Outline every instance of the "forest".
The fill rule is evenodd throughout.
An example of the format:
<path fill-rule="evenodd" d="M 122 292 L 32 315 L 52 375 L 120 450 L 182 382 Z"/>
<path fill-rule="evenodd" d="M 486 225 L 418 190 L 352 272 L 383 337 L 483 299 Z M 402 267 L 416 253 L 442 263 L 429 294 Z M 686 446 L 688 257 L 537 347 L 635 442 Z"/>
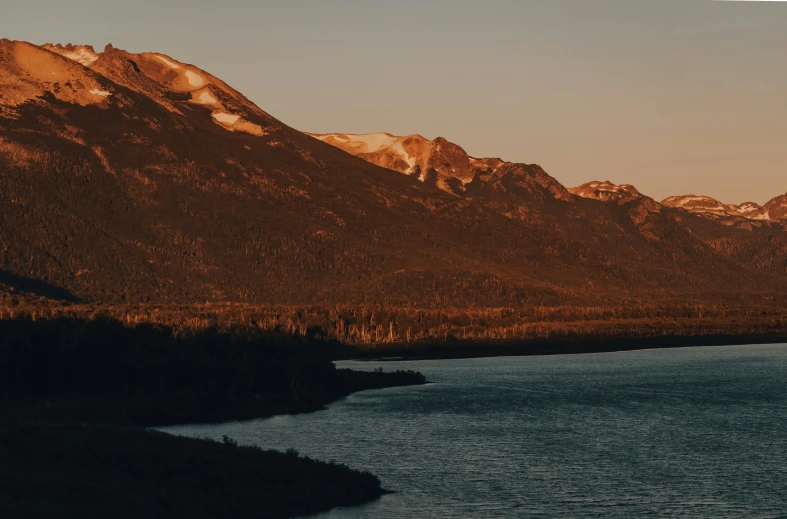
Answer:
<path fill-rule="evenodd" d="M 340 344 L 311 336 L 260 332 L 252 334 L 240 330 L 179 332 L 170 327 L 154 324 L 126 325 L 109 317 L 36 319 L 27 316 L 0 320 L 0 467 L 0 517 L 31 515 L 38 517 L 170 517 L 187 513 L 191 517 L 289 517 L 367 501 L 385 493 L 376 476 L 340 465 L 303 458 L 293 451 L 282 453 L 239 446 L 227 437 L 223 444 L 171 436 L 146 429 L 153 425 L 226 421 L 319 410 L 331 402 L 358 390 L 425 383 L 425 376 L 412 372 L 358 372 L 336 368 L 331 359 Z"/>
<path fill-rule="evenodd" d="M 320 350 L 340 359 L 355 356 L 362 352 L 424 347 L 442 341 L 472 341 L 488 343 L 516 343 L 526 345 L 531 342 L 551 341 L 560 342 L 602 339 L 638 339 L 678 336 L 704 343 L 703 338 L 710 336 L 782 338 L 787 316 L 787 298 L 782 294 L 740 294 L 738 300 L 725 304 L 693 299 L 661 304 L 638 303 L 596 306 L 569 305 L 506 307 L 420 308 L 380 305 L 257 305 L 240 303 L 97 305 L 56 302 L 44 299 L 9 299 L 4 305 L 0 300 L 0 318 L 56 319 L 61 318 L 91 319 L 112 318 L 130 326 L 152 323 L 172 328 L 177 333 L 191 334 L 214 331 L 244 337 L 257 334 L 284 333 L 296 336 L 326 339 Z"/>

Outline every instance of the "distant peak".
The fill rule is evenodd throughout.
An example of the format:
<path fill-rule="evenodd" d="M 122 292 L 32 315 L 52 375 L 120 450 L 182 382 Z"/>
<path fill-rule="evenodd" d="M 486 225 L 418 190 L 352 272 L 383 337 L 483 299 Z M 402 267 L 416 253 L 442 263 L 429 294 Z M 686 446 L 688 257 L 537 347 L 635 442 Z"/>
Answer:
<path fill-rule="evenodd" d="M 608 180 L 603 181 L 591 181 L 576 187 L 567 189 L 571 193 L 581 197 L 604 201 L 617 201 L 626 199 L 642 197 L 642 194 L 633 185 L 627 184 L 615 184 Z"/>
<path fill-rule="evenodd" d="M 380 166 L 412 176 L 423 182 L 431 182 L 444 191 L 455 194 L 460 194 L 465 191 L 465 187 L 479 174 L 488 174 L 496 172 L 505 162 L 499 159 L 480 159 L 470 157 L 463 148 L 443 137 L 437 137 L 431 141 L 419 134 L 413 134 L 406 136 L 397 136 L 387 132 L 365 134 L 339 133 L 307 134 L 313 137 Z"/>
<path fill-rule="evenodd" d="M 98 60 L 100 54 L 96 53 L 92 45 L 76 45 L 69 43 L 65 45 L 47 43 L 41 47 L 61 55 L 71 60 L 79 63 L 86 67 L 88 67 Z"/>
<path fill-rule="evenodd" d="M 749 220 L 772 220 L 769 209 L 753 202 L 745 202 L 739 205 L 731 204 L 726 204 L 710 196 L 689 194 L 691 195 L 684 195 L 672 196 L 665 199 L 662 204 L 666 206 L 685 210 L 692 213 L 710 217 L 734 217 L 745 218 Z"/>

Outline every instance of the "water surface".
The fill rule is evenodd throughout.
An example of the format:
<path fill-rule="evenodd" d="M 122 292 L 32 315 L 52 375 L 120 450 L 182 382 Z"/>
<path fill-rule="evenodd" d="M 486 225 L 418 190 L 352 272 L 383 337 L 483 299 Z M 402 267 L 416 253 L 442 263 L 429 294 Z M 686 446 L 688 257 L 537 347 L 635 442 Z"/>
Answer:
<path fill-rule="evenodd" d="M 340 462 L 378 474 L 385 488 L 398 492 L 362 507 L 334 510 L 318 517 L 332 518 L 523 517 L 786 517 L 787 509 L 787 345 L 762 345 L 673 349 L 581 355 L 424 361 L 394 363 L 342 362 L 340 366 L 356 369 L 413 369 L 423 372 L 434 385 L 359 392 L 317 413 L 217 425 L 190 425 L 164 429 L 172 433 L 219 439 L 225 434 L 244 444 L 280 449 L 294 448 L 311 457 Z"/>

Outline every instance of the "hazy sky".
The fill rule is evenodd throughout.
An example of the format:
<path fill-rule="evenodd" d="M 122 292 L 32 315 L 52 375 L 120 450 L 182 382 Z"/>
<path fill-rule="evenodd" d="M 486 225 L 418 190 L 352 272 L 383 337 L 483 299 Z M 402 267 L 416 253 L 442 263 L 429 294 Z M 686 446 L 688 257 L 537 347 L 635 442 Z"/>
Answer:
<path fill-rule="evenodd" d="M 2 9 L 0 37 L 31 41 L 93 44 L 99 50 L 108 42 L 132 52 L 157 51 L 198 66 L 225 80 L 274 116 L 299 129 L 317 132 L 385 132 L 447 137 L 475 156 L 497 156 L 511 161 L 537 163 L 569 187 L 593 179 L 635 184 L 643 192 L 659 199 L 674 194 L 708 194 L 727 202 L 764 201 L 787 191 L 787 2 L 718 2 L 711 0 L 434 0 L 362 1 L 358 0 L 204 1 L 24 0 Z"/>

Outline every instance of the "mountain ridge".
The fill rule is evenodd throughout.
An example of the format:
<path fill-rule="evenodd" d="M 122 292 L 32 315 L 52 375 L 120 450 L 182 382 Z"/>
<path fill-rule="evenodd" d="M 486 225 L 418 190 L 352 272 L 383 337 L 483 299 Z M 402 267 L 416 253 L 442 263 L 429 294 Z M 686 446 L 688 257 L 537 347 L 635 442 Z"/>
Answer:
<path fill-rule="evenodd" d="M 771 246 L 766 231 L 745 239 L 724 229 L 685 222 L 679 211 L 637 197 L 613 207 L 573 195 L 539 166 L 473 158 L 445 139 L 399 141 L 403 148 L 423 151 L 424 177 L 421 181 L 407 160 L 387 164 L 406 171 L 397 173 L 285 125 L 209 73 L 160 53 L 132 54 L 109 46 L 87 67 L 60 53 L 74 53 L 78 46 L 57 48 L 59 52 L 25 43 L 0 41 L 0 196 L 4 209 L 0 235 L 0 269 L 62 288 L 81 300 L 96 303 L 146 303 L 243 302 L 253 304 L 378 304 L 436 308 L 576 304 L 601 305 L 624 301 L 668 301 L 695 298 L 734 299 L 740 291 L 772 292 L 787 284 L 777 266 L 787 252 Z M 761 259 L 752 262 L 737 244 L 743 243 Z M 239 117 L 230 121 L 217 119 L 217 112 Z M 216 103 L 199 102 L 206 91 Z M 734 247 L 718 244 L 733 239 Z"/>
<path fill-rule="evenodd" d="M 669 196 L 659 203 L 664 206 L 684 210 L 690 213 L 711 218 L 738 218 L 758 222 L 787 223 L 787 195 L 780 195 L 768 201 L 762 206 L 754 202 L 746 202 L 739 204 L 726 204 L 710 196 L 689 194 Z M 617 201 L 628 198 L 646 196 L 629 184 L 615 184 L 609 181 L 591 181 L 577 187 L 569 188 L 570 192 L 579 196 L 604 201 Z"/>

